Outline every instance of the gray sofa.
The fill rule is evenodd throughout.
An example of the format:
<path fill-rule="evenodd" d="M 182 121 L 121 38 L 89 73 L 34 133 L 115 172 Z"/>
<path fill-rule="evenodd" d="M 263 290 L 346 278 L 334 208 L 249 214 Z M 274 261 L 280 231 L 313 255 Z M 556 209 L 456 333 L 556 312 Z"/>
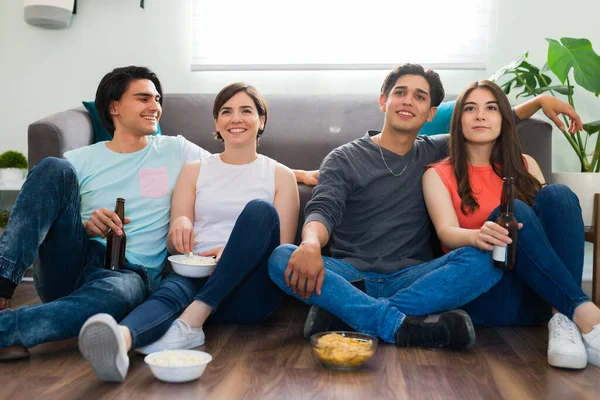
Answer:
<path fill-rule="evenodd" d="M 383 115 L 378 108 L 378 93 L 370 95 L 266 95 L 269 110 L 267 126 L 258 151 L 294 169 L 318 169 L 321 161 L 333 148 L 364 135 L 367 129 L 382 129 Z M 91 144 L 93 137 L 92 124 L 88 113 L 82 106 L 51 115 L 31 124 L 28 130 L 28 159 L 31 167 L 43 158 L 51 156 L 60 157 L 68 150 Z M 213 139 L 214 125 L 212 115 L 212 105 L 216 94 L 168 94 L 164 96 L 163 113 L 160 123 L 163 134 L 174 135 L 181 134 L 191 141 L 212 152 L 221 151 L 221 143 Z M 551 125 L 539 119 L 534 118 L 518 123 L 518 130 L 524 152 L 534 157 L 538 162 L 545 176 L 549 179 L 551 171 Z M 311 196 L 311 188 L 300 184 L 301 209 L 300 226 L 302 225 L 304 206 Z"/>

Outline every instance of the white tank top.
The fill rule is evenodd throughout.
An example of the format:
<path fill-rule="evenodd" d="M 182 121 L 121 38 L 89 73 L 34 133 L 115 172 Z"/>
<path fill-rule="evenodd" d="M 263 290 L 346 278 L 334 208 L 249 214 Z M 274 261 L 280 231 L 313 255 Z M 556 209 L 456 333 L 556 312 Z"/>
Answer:
<path fill-rule="evenodd" d="M 237 219 L 249 201 L 255 199 L 263 199 L 273 204 L 275 193 L 275 174 L 276 162 L 268 157 L 261 155 L 253 162 L 243 165 L 233 165 L 224 163 L 217 153 L 202 159 L 200 171 L 196 186 L 194 233 L 195 244 L 194 253 L 198 253 L 224 246 L 227 242 Z"/>

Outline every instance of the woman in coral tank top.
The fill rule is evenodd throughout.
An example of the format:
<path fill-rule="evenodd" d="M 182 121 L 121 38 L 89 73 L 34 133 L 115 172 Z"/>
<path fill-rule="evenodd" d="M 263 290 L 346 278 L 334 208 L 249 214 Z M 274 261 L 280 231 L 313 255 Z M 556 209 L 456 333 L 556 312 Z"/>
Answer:
<path fill-rule="evenodd" d="M 423 176 L 423 188 L 426 204 L 438 235 L 445 251 L 467 246 L 474 246 L 492 252 L 494 246 L 506 246 L 510 241 L 507 230 L 494 222 L 498 216 L 503 177 L 513 177 L 515 182 L 514 214 L 519 223 L 516 266 L 513 270 L 505 271 L 502 279 L 491 289 L 463 307 L 471 316 L 473 322 L 495 326 L 518 325 L 536 325 L 550 318 L 549 331 L 548 361 L 550 365 L 566 368 L 584 368 L 588 362 L 600 367 L 600 311 L 581 290 L 583 262 L 583 222 L 577 196 L 564 185 L 547 185 L 536 161 L 528 155 L 522 154 L 509 101 L 500 88 L 491 81 L 480 81 L 469 85 L 458 97 L 452 118 L 449 158 L 431 166 Z M 571 123 L 571 132 L 577 123 Z"/>

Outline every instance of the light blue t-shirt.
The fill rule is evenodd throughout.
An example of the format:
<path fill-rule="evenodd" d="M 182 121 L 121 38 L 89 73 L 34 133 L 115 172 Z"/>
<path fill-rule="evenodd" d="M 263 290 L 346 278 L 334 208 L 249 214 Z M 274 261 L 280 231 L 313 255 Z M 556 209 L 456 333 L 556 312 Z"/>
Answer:
<path fill-rule="evenodd" d="M 126 259 L 131 263 L 145 266 L 153 280 L 153 287 L 158 287 L 167 256 L 166 241 L 170 219 L 171 197 L 178 176 L 185 163 L 200 159 L 209 153 L 180 136 L 150 136 L 148 146 L 134 153 L 120 154 L 109 150 L 103 142 L 66 152 L 63 156 L 73 164 L 77 172 L 80 190 L 82 221 L 87 221 L 94 210 L 102 208 L 114 209 L 117 197 L 125 198 L 125 216 L 132 221 L 123 227 L 127 236 L 126 251 Z M 106 245 L 106 240 L 98 237 L 93 239 Z"/>

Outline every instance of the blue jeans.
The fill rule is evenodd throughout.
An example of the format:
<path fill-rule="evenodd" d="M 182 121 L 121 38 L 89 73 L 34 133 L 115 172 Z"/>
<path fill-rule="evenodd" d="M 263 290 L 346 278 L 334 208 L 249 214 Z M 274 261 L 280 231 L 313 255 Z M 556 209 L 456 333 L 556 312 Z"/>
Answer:
<path fill-rule="evenodd" d="M 149 299 L 126 317 L 121 324 L 129 328 L 132 338 L 132 348 L 140 347 L 154 342 L 164 335 L 174 320 L 195 300 L 201 301 L 213 308 L 207 323 L 256 323 L 266 320 L 281 304 L 282 294 L 269 278 L 267 268 L 267 261 L 271 253 L 280 244 L 280 226 L 277 212 L 271 203 L 263 200 L 252 200 L 246 206 L 238 218 L 215 270 L 211 276 L 206 278 L 190 278 L 171 273 Z"/>
<path fill-rule="evenodd" d="M 339 317 L 355 330 L 382 338 L 385 342 L 394 343 L 396 332 L 406 315 L 423 315 L 456 308 L 468 302 L 491 288 L 501 279 L 502 271 L 494 268 L 491 258 L 487 252 L 471 247 L 467 247 L 455 250 L 440 258 L 404 269 L 392 274 L 359 271 L 347 262 L 324 256 L 325 275 L 320 297 L 314 292 L 309 299 L 304 299 L 293 293 L 284 280 L 284 273 L 291 255 L 298 247 L 291 245 L 282 245 L 275 250 L 269 260 L 269 273 L 274 282 L 287 293 L 308 304 L 316 304 Z M 364 279 L 366 290 L 365 294 L 349 282 Z"/>
<path fill-rule="evenodd" d="M 5 310 L 0 313 L 0 348 L 18 344 L 29 347 L 46 342 L 75 337 L 89 316 L 102 312 L 107 313 L 120 320 L 148 296 L 151 282 L 144 267 L 126 262 L 126 269 L 115 271 L 103 269 L 105 246 L 98 242 L 89 240 L 81 220 L 79 190 L 76 172 L 68 161 L 55 158 L 46 158 L 38 163 L 30 172 L 16 201 L 6 230 L 0 239 L 0 275 L 16 284 L 20 282 L 27 267 L 39 256 L 39 262 L 34 267 L 34 275 L 37 292 L 44 304 L 22 307 L 16 310 Z"/>
<path fill-rule="evenodd" d="M 517 250 L 517 263 L 514 269 L 506 272 L 501 280 L 490 290 L 462 308 L 470 314 L 474 323 L 496 326 L 519 325 L 537 325 L 551 317 L 551 305 L 572 320 L 575 308 L 590 299 L 581 290 L 584 252 L 584 234 L 581 210 L 577 196 L 567 186 L 555 184 L 542 188 L 537 194 L 533 208 L 520 201 L 515 201 L 515 215 L 518 221 L 523 223 L 523 228 L 519 230 Z M 498 208 L 490 215 L 489 220 L 495 220 L 498 215 Z"/>

